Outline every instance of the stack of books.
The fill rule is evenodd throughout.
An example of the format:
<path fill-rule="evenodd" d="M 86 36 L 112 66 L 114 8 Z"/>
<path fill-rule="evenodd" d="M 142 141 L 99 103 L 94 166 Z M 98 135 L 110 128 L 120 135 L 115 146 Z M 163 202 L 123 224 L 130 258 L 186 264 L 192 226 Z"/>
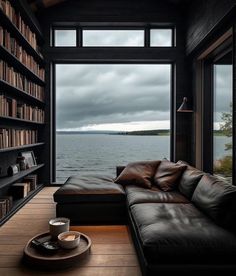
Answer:
<path fill-rule="evenodd" d="M 6 95 L 0 94 L 0 116 L 9 116 L 15 118 L 17 117 L 17 102 L 16 100 L 5 96 Z"/>
<path fill-rule="evenodd" d="M 37 175 L 33 174 L 32 175 L 28 175 L 28 176 L 24 178 L 23 182 L 18 183 L 14 183 L 11 187 L 10 191 L 12 196 L 14 200 L 21 199 L 25 197 L 32 191 L 36 189 L 37 185 Z"/>
<path fill-rule="evenodd" d="M 24 182 L 27 183 L 29 183 L 30 191 L 32 191 L 36 189 L 37 185 L 37 175 L 35 174 L 31 174 L 29 175 L 24 178 Z"/>
<path fill-rule="evenodd" d="M 11 196 L 0 196 L 0 219 L 2 219 L 11 209 L 13 205 L 13 197 Z"/>

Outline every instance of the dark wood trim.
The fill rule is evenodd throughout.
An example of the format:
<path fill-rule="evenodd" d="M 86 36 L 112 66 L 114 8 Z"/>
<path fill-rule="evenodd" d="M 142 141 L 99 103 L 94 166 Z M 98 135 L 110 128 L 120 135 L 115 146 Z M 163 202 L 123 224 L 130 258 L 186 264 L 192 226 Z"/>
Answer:
<path fill-rule="evenodd" d="M 205 58 L 211 54 L 221 45 L 227 40 L 231 37 L 232 37 L 233 31 L 233 29 L 231 28 L 227 31 L 220 37 L 208 48 L 200 55 L 199 56 L 197 59 L 197 60 L 201 60 Z"/>
<path fill-rule="evenodd" d="M 171 135 L 170 140 L 170 160 L 175 161 L 176 161 L 176 137 L 177 139 L 176 131 L 177 129 L 176 124 L 177 118 L 175 110 L 176 106 L 177 91 L 176 82 L 176 71 L 177 67 L 176 63 L 172 63 L 171 78 L 171 100 L 170 104 L 171 112 L 170 131 Z"/>
<path fill-rule="evenodd" d="M 232 181 L 233 185 L 236 185 L 235 181 L 236 179 L 236 23 L 234 23 L 233 28 L 233 43 L 232 41 L 233 46 L 233 50 L 232 52 L 233 58 L 232 62 L 233 66 L 233 84 L 232 82 L 233 96 L 232 105 L 233 114 L 232 118 L 233 132 L 232 146 L 233 146 L 232 150 L 233 156 L 233 170 Z"/>
<path fill-rule="evenodd" d="M 203 143 L 203 170 L 206 172 L 212 173 L 213 171 L 213 66 L 211 61 L 208 60 L 204 62 L 204 81 L 203 85 L 204 85 L 203 89 L 204 93 L 203 100 L 203 137 L 202 135 Z"/>

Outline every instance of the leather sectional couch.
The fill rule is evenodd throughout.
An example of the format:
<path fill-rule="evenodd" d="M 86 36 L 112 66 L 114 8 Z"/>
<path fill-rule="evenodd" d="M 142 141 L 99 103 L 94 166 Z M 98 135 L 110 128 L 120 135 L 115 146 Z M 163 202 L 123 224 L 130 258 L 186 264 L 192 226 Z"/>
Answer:
<path fill-rule="evenodd" d="M 236 187 L 221 180 L 216 177 L 198 170 L 181 161 L 174 163 L 164 160 L 131 163 L 124 167 L 117 167 L 117 176 L 115 180 L 109 177 L 99 176 L 77 176 L 69 178 L 65 184 L 54 194 L 54 198 L 57 203 L 57 215 L 70 217 L 74 223 L 86 224 L 103 223 L 123 223 L 127 221 L 129 225 L 142 269 L 143 275 L 157 275 L 162 272 L 166 275 L 180 273 L 184 275 L 202 272 L 213 273 L 231 273 L 236 272 L 236 237 L 235 233 L 236 223 Z"/>

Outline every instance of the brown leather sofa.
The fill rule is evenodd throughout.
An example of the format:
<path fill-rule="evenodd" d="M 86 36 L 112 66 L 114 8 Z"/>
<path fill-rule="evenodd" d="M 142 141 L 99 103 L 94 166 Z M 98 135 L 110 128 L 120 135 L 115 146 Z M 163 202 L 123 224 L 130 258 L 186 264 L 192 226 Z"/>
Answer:
<path fill-rule="evenodd" d="M 143 275 L 157 275 L 162 272 L 168 275 L 172 273 L 184 275 L 196 275 L 200 272 L 215 273 L 236 273 L 236 237 L 235 233 L 236 225 L 236 187 L 221 180 L 214 176 L 202 172 L 180 161 L 176 163 L 169 162 L 165 160 L 158 164 L 154 163 L 147 168 L 143 164 L 137 168 L 130 166 L 117 168 L 117 177 L 114 182 L 113 178 L 98 176 L 72 177 L 54 194 L 54 198 L 57 203 L 57 215 L 70 217 L 76 223 L 124 223 L 127 217 L 141 266 Z M 145 182 L 139 179 L 140 173 L 144 175 Z M 180 172 L 176 173 L 176 167 L 181 167 Z M 154 185 L 156 176 L 158 185 Z M 159 173 L 152 174 L 156 169 Z M 144 186 L 150 182 L 150 187 Z M 172 186 L 175 179 L 176 184 Z"/>

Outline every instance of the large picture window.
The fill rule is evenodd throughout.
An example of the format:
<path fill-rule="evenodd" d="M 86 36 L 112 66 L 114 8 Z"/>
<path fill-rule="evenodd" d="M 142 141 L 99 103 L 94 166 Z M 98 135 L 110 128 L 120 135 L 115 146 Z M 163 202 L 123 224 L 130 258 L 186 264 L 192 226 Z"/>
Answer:
<path fill-rule="evenodd" d="M 64 182 L 67 177 L 74 174 L 97 173 L 105 173 L 114 176 L 116 165 L 124 165 L 131 161 L 159 159 L 170 156 L 170 110 L 171 88 L 171 64 L 166 64 L 56 64 L 56 182 Z"/>

